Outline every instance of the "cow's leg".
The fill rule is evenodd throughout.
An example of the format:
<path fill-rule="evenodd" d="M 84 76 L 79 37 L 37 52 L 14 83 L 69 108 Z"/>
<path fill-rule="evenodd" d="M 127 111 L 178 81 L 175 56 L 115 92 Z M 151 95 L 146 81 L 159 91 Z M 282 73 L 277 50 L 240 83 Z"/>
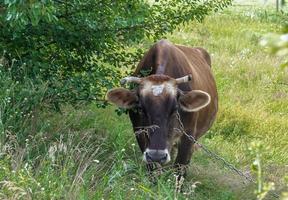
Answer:
<path fill-rule="evenodd" d="M 176 192 L 178 192 L 182 191 L 182 187 L 184 179 L 186 176 L 188 165 L 190 162 L 193 152 L 193 146 L 194 142 L 188 139 L 189 138 L 185 135 L 183 135 L 178 146 L 178 153 L 174 164 L 176 171 Z"/>
<path fill-rule="evenodd" d="M 193 147 L 201 132 L 200 133 L 197 129 L 197 123 L 199 115 L 199 113 L 191 113 L 190 117 L 188 113 L 182 113 L 181 118 L 182 125 L 181 128 L 184 128 L 185 132 L 181 137 L 178 146 L 178 153 L 175 161 L 175 165 L 177 172 L 176 186 L 176 191 L 179 192 L 181 191 L 181 187 L 183 183 L 184 179 L 187 174 L 187 169 L 191 159 L 194 149 Z"/>
<path fill-rule="evenodd" d="M 194 142 L 189 139 L 186 135 L 183 135 L 178 146 L 178 153 L 175 162 L 175 166 L 179 175 L 184 176 L 186 175 L 186 169 L 188 165 L 190 162 L 193 152 L 193 148 Z M 188 131 L 187 134 L 189 134 Z"/>
<path fill-rule="evenodd" d="M 196 129 L 198 117 L 198 113 L 182 113 L 181 117 L 183 126 L 186 127 L 185 130 L 185 134 L 182 135 L 180 139 L 180 143 L 178 145 L 178 153 L 175 162 L 175 166 L 178 174 L 178 178 L 181 179 L 186 176 L 186 172 L 192 156 L 193 152 L 193 147 L 194 143 L 193 139 L 188 137 L 187 135 L 190 135 L 195 137 L 197 128 Z"/>
<path fill-rule="evenodd" d="M 184 127 L 185 132 L 186 133 L 181 136 L 178 146 L 178 153 L 175 162 L 175 167 L 182 171 L 181 174 L 184 175 L 186 174 L 186 169 L 185 169 L 189 163 L 191 159 L 193 151 L 193 147 L 194 143 L 193 139 L 187 137 L 189 136 L 186 135 L 190 135 L 195 136 L 196 134 L 197 129 L 197 125 L 198 113 L 192 113 L 182 112 L 180 116 L 182 125 L 182 130 Z"/>

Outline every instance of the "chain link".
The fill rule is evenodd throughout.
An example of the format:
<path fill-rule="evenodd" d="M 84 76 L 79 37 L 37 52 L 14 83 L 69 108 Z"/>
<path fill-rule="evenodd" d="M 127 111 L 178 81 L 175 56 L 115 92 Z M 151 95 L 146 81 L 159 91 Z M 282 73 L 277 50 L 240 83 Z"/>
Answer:
<path fill-rule="evenodd" d="M 194 136 L 191 135 L 186 133 L 185 129 L 180 116 L 178 110 L 176 116 L 180 126 L 180 129 L 175 128 L 177 129 L 177 130 L 182 132 L 186 137 L 194 143 L 198 145 L 201 149 L 203 149 L 205 153 L 206 153 L 211 157 L 218 161 L 221 161 L 224 165 L 226 167 L 234 172 L 240 176 L 243 177 L 250 182 L 256 184 L 256 181 L 250 176 L 245 174 L 245 173 L 238 169 L 233 165 L 217 154 L 208 149 L 207 147 L 197 141 Z M 279 198 L 280 196 L 280 195 L 274 192 L 270 191 L 270 193 L 269 194 L 276 198 Z"/>
<path fill-rule="evenodd" d="M 149 125 L 151 126 L 147 126 L 135 127 L 135 129 L 139 129 L 138 130 L 134 132 L 136 136 L 138 136 L 143 133 L 145 133 L 145 134 L 149 139 L 149 129 L 153 130 L 152 131 L 152 132 L 159 128 L 161 128 L 157 125 Z"/>

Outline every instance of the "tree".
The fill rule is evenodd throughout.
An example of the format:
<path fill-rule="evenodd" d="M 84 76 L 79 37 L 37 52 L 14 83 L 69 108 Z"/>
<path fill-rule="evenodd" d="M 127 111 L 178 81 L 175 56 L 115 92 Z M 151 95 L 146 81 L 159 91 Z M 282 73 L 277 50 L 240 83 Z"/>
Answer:
<path fill-rule="evenodd" d="M 88 102 L 94 100 L 101 103 L 103 99 L 103 94 L 116 83 L 121 76 L 126 73 L 128 68 L 134 65 L 136 60 L 143 54 L 142 50 L 135 45 L 148 36 L 155 40 L 162 37 L 166 33 L 171 32 L 180 24 L 185 24 L 192 20 L 201 20 L 211 12 L 221 9 L 230 4 L 232 0 L 170 0 L 166 1 L 124 0 L 88 0 L 84 1 L 76 0 L 69 1 L 65 0 L 43 0 L 39 1 L 11 0 L 6 0 L 0 4 L 0 50 L 3 54 L 2 59 L 3 68 L 10 71 L 15 81 L 23 81 L 28 78 L 36 84 L 45 82 L 48 86 L 45 96 L 46 102 L 58 109 L 60 103 L 70 103 L 75 104 L 80 101 Z"/>

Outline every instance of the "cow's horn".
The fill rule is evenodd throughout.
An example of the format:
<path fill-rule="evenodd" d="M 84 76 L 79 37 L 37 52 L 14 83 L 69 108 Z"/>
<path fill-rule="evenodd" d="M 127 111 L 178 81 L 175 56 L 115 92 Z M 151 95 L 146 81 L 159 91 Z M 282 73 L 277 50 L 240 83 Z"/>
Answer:
<path fill-rule="evenodd" d="M 178 84 L 188 82 L 192 80 L 192 75 L 190 74 L 183 77 L 179 78 L 176 79 L 176 83 Z"/>
<path fill-rule="evenodd" d="M 123 85 L 127 83 L 133 82 L 134 83 L 138 83 L 139 84 L 141 80 L 141 78 L 135 77 L 131 77 L 133 76 L 129 77 L 126 77 L 120 80 L 120 84 Z"/>

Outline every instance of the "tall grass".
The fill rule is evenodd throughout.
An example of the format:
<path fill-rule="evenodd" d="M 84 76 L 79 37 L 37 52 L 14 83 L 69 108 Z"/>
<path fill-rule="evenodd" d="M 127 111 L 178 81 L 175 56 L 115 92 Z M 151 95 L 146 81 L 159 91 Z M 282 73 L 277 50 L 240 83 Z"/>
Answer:
<path fill-rule="evenodd" d="M 175 178 L 173 170 L 167 168 L 158 178 L 157 184 L 153 184 L 149 179 L 127 115 L 118 116 L 114 111 L 114 106 L 103 110 L 93 105 L 74 107 L 66 106 L 62 107 L 62 114 L 46 111 L 43 96 L 47 88 L 45 84 L 33 85 L 27 80 L 22 83 L 14 82 L 8 73 L 0 73 L 1 114 L 0 119 L 1 138 L 0 161 L 0 199 L 190 199 L 217 199 L 221 200 L 242 199 L 255 199 L 254 190 L 256 186 L 252 184 L 242 184 L 244 180 L 225 168 L 222 164 L 214 163 L 206 154 L 199 150 L 195 152 L 183 188 L 183 192 L 179 194 L 175 192 Z M 213 70 L 216 78 L 220 100 L 219 112 L 216 122 L 212 128 L 200 141 L 212 150 L 217 152 L 246 173 L 251 174 L 250 165 L 255 158 L 247 151 L 252 141 L 261 141 L 265 147 L 262 151 L 262 166 L 265 180 L 275 182 L 278 192 L 283 186 L 283 177 L 288 158 L 288 147 L 287 143 L 288 131 L 288 78 L 287 71 L 282 71 L 277 67 L 282 61 L 266 54 L 258 44 L 259 39 L 267 32 L 280 30 L 281 17 L 270 11 L 256 10 L 244 8 L 239 9 L 232 8 L 223 12 L 206 18 L 203 23 L 192 23 L 167 36 L 172 42 L 192 46 L 200 46 L 205 48 L 212 54 Z M 153 43 L 147 39 L 142 48 L 147 48 Z"/>

